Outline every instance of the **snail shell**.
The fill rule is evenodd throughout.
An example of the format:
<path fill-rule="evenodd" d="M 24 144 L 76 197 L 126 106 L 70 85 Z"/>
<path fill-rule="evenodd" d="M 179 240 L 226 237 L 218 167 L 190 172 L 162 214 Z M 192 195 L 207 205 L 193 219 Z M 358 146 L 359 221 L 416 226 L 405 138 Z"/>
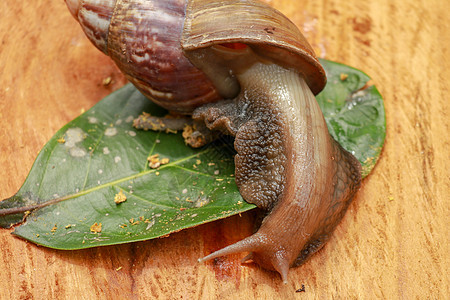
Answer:
<path fill-rule="evenodd" d="M 265 268 L 278 271 L 286 283 L 289 268 L 300 264 L 325 243 L 343 216 L 360 184 L 360 164 L 352 155 L 340 147 L 329 134 L 323 117 L 314 95 L 322 90 L 326 82 L 325 73 L 311 47 L 293 23 L 279 12 L 256 0 L 115 0 L 66 0 L 68 7 L 94 45 L 112 58 L 130 81 L 147 97 L 169 110 L 192 115 L 193 119 L 206 125 L 209 129 L 235 136 L 236 181 L 243 199 L 267 211 L 267 215 L 256 233 L 243 240 L 209 255 L 202 260 L 247 250 L 251 254 L 245 258 L 253 260 Z"/>
<path fill-rule="evenodd" d="M 129 81 L 135 85 L 144 95 L 159 105 L 171 111 L 182 113 L 191 113 L 195 107 L 221 99 L 211 81 L 199 70 L 191 64 L 184 54 L 180 46 L 180 42 L 185 18 L 186 1 L 182 0 L 146 1 L 134 0 L 130 1 L 124 0 L 88 0 L 84 1 L 74 0 L 66 0 L 69 9 L 93 44 L 100 50 L 111 57 Z"/>
<path fill-rule="evenodd" d="M 279 12 L 257 1 L 229 1 L 218 6 L 219 1 L 153 0 L 65 0 L 72 14 L 79 22 L 87 36 L 98 49 L 110 56 L 127 78 L 132 83 L 146 96 L 159 105 L 173 112 L 190 113 L 198 106 L 223 99 L 221 95 L 209 77 L 191 63 L 184 52 L 223 43 L 244 42 L 253 46 L 256 53 L 262 53 L 276 63 L 303 71 L 312 90 L 316 93 L 323 89 L 326 81 L 325 72 L 317 60 L 311 47 L 295 25 Z M 233 24 L 229 19 L 231 13 L 233 17 Z"/>

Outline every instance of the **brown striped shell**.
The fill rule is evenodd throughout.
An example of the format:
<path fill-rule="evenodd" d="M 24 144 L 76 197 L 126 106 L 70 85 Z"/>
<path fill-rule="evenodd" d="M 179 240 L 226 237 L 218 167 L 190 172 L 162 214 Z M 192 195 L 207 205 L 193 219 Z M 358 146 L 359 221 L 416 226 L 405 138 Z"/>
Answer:
<path fill-rule="evenodd" d="M 312 91 L 316 94 L 324 87 L 326 80 L 324 71 L 317 60 L 311 47 L 293 23 L 282 14 L 265 4 L 254 0 L 238 1 L 194 0 L 66 0 L 69 9 L 93 44 L 106 54 L 110 56 L 127 78 L 131 82 L 145 95 L 159 105 L 171 111 L 190 114 L 195 108 L 207 103 L 218 101 L 221 97 L 211 80 L 201 71 L 192 65 L 183 53 L 217 44 L 238 42 L 247 44 L 257 53 L 280 65 L 290 68 L 294 68 L 305 75 L 306 80 Z"/>
<path fill-rule="evenodd" d="M 216 101 L 220 98 L 210 80 L 200 71 L 192 65 L 182 52 L 180 42 L 185 15 L 186 0 L 141 1 L 137 0 L 66 0 L 71 11 L 92 43 L 107 55 L 111 57 L 130 82 L 134 84 L 142 93 L 159 105 L 169 110 L 184 113 L 189 113 L 196 107 L 209 102 Z"/>

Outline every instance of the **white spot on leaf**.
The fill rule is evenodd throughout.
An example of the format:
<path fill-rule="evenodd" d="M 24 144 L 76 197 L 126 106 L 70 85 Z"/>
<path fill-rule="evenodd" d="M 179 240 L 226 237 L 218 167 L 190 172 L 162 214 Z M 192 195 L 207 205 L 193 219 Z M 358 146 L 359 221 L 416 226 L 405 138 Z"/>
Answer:
<path fill-rule="evenodd" d="M 155 224 L 155 220 L 153 219 L 149 221 L 147 226 L 146 229 L 147 230 L 148 230 Z"/>
<path fill-rule="evenodd" d="M 113 127 L 109 127 L 111 128 L 107 128 L 105 131 L 105 136 L 109 136 L 110 137 L 114 136 L 118 133 L 117 128 Z"/>
<path fill-rule="evenodd" d="M 76 143 L 78 143 L 84 140 L 86 135 L 85 134 L 82 129 L 78 128 L 71 128 L 67 130 L 65 134 L 65 141 L 64 145 L 69 148 L 74 147 Z"/>
<path fill-rule="evenodd" d="M 83 157 L 87 154 L 86 150 L 77 146 L 75 146 L 69 149 L 69 154 L 73 157 Z"/>
<path fill-rule="evenodd" d="M 94 117 L 88 117 L 88 122 L 92 124 L 94 124 L 98 123 L 98 119 Z"/>
<path fill-rule="evenodd" d="M 66 131 L 65 136 L 65 141 L 64 146 L 69 149 L 69 154 L 73 157 L 84 157 L 87 153 L 87 151 L 83 148 L 76 145 L 86 138 L 86 135 L 81 128 L 71 128 Z"/>
<path fill-rule="evenodd" d="M 210 200 L 208 198 L 202 197 L 203 198 L 198 198 L 195 202 L 195 207 L 199 208 L 204 206 L 205 205 L 209 204 Z"/>

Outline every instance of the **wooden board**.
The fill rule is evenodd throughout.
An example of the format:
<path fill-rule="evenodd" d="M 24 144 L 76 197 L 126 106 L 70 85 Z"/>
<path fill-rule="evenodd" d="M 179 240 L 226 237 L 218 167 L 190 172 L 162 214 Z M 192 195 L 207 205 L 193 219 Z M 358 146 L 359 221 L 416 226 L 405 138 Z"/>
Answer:
<path fill-rule="evenodd" d="M 268 2 L 286 14 L 302 29 L 319 56 L 351 65 L 367 72 L 385 98 L 388 131 L 384 150 L 379 164 L 363 184 L 343 221 L 328 244 L 305 265 L 291 270 L 288 284 L 283 286 L 277 274 L 262 270 L 254 265 L 240 265 L 239 254 L 213 263 L 198 264 L 196 258 L 249 235 L 252 228 L 252 214 L 246 214 L 183 231 L 166 238 L 131 244 L 68 252 L 42 248 L 10 235 L 11 230 L 0 230 L 0 299 L 219 299 L 329 299 L 333 298 L 372 299 L 449 299 L 449 159 L 449 91 L 450 2 L 439 0 L 422 1 L 358 0 L 273 0 Z M 61 1 L 34 0 L 30 1 L 2 0 L 0 8 L 0 200 L 13 195 L 22 184 L 39 150 L 58 129 L 126 82 L 109 60 L 89 43 Z M 305 293 L 294 293 L 303 283 L 306 289 Z M 108 76 L 113 82 L 105 87 L 102 83 Z"/>

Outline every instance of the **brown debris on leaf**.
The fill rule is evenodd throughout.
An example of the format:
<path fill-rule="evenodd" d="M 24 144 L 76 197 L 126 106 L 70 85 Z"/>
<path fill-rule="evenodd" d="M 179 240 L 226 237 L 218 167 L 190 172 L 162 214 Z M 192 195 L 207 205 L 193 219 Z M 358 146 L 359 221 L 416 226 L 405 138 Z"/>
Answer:
<path fill-rule="evenodd" d="M 345 81 L 348 77 L 348 74 L 342 73 L 340 75 L 340 79 L 341 81 Z"/>
<path fill-rule="evenodd" d="M 125 202 L 127 199 L 126 195 L 124 194 L 122 190 L 120 190 L 118 194 L 115 195 L 114 200 L 115 203 L 118 204 Z"/>
<path fill-rule="evenodd" d="M 96 222 L 90 227 L 90 231 L 93 233 L 100 233 L 102 230 L 102 223 L 98 223 Z"/>
<path fill-rule="evenodd" d="M 149 167 L 153 169 L 155 169 L 161 166 L 161 165 L 168 164 L 170 160 L 168 159 L 170 158 L 164 158 L 160 159 L 159 156 L 159 154 L 155 154 L 150 156 L 146 159 L 149 161 Z"/>
<path fill-rule="evenodd" d="M 177 133 L 178 130 L 182 130 L 185 125 L 191 123 L 192 121 L 191 119 L 184 116 L 179 116 L 167 115 L 163 117 L 159 117 L 153 116 L 147 113 L 143 112 L 138 118 L 133 121 L 133 127 L 147 131 L 149 130 L 156 131 L 164 131 L 167 133 Z"/>

